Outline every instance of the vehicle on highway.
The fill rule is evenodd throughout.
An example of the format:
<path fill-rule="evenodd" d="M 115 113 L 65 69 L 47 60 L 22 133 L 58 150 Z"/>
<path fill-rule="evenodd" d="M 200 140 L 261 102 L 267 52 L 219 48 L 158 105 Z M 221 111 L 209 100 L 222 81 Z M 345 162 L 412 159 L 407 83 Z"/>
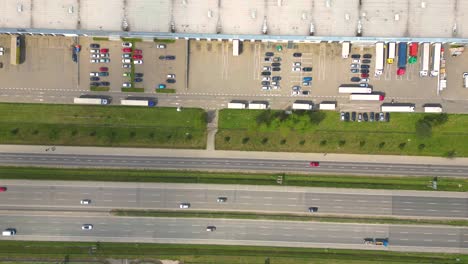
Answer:
<path fill-rule="evenodd" d="M 122 63 L 131 63 L 131 59 L 122 59 Z"/>
<path fill-rule="evenodd" d="M 100 44 L 92 43 L 90 45 L 91 50 L 92 49 L 99 49 L 100 48 Z"/>
<path fill-rule="evenodd" d="M 2 232 L 2 236 L 14 236 L 17 232 L 15 228 L 8 228 L 3 231 Z"/>
<path fill-rule="evenodd" d="M 319 167 L 319 162 L 317 161 L 311 161 L 309 164 L 310 167 Z"/>
<path fill-rule="evenodd" d="M 125 53 L 131 53 L 132 51 L 132 49 L 130 48 L 124 48 L 121 50 Z"/>
<path fill-rule="evenodd" d="M 143 64 L 143 60 L 134 60 L 134 64 Z"/>
<path fill-rule="evenodd" d="M 125 59 L 130 59 L 131 58 L 131 54 L 129 53 L 124 53 L 123 55 L 122 53 L 122 58 Z"/>
<path fill-rule="evenodd" d="M 0 186 L 0 192 L 6 192 L 7 191 L 7 187 L 2 186 L 1 188 Z"/>
<path fill-rule="evenodd" d="M 109 51 L 110 50 L 106 48 L 103 48 L 99 50 L 101 51 L 99 52 L 104 53 L 108 53 Z"/>
<path fill-rule="evenodd" d="M 313 213 L 318 212 L 318 207 L 309 207 L 308 210 L 309 212 Z"/>
<path fill-rule="evenodd" d="M 122 68 L 131 68 L 131 64 L 122 64 Z"/>
<path fill-rule="evenodd" d="M 122 45 L 123 48 L 131 48 L 133 46 L 131 42 L 123 42 Z"/>
<path fill-rule="evenodd" d="M 100 66 L 99 71 L 103 72 L 107 72 L 108 71 L 108 67 L 101 67 Z"/>
<path fill-rule="evenodd" d="M 353 77 L 349 80 L 352 82 L 360 82 L 361 80 L 361 78 L 359 77 Z"/>
<path fill-rule="evenodd" d="M 166 45 L 164 44 L 158 44 L 157 43 L 156 48 L 161 49 L 165 49 L 166 47 Z"/>
<path fill-rule="evenodd" d="M 167 76 L 165 77 L 170 78 L 175 78 L 176 77 L 175 74 L 167 74 Z"/>
<path fill-rule="evenodd" d="M 129 88 L 131 88 L 131 83 L 127 82 L 126 82 L 122 84 L 122 87 Z"/>
<path fill-rule="evenodd" d="M 216 231 L 216 227 L 214 226 L 207 226 L 206 229 L 207 232 L 212 232 Z"/>
<path fill-rule="evenodd" d="M 187 209 L 190 208 L 191 204 L 190 206 L 190 203 L 180 203 L 179 206 L 179 208 L 183 209 Z"/>
<path fill-rule="evenodd" d="M 293 53 L 293 57 L 302 57 L 302 53 L 296 52 L 297 53 Z"/>
<path fill-rule="evenodd" d="M 169 83 L 176 83 L 176 80 L 174 79 L 167 79 L 166 82 Z"/>
<path fill-rule="evenodd" d="M 90 81 L 98 81 L 101 79 L 98 77 L 90 77 Z"/>
<path fill-rule="evenodd" d="M 305 67 L 301 70 L 303 70 L 303 72 L 311 72 L 312 71 L 312 67 Z"/>
<path fill-rule="evenodd" d="M 141 78 L 135 78 L 134 81 L 137 82 L 141 82 L 144 80 Z"/>
<path fill-rule="evenodd" d="M 89 199 L 84 199 L 80 201 L 80 204 L 85 205 L 91 204 L 91 200 Z"/>
<path fill-rule="evenodd" d="M 218 197 L 217 200 L 218 203 L 223 203 L 227 201 L 227 197 Z"/>
<path fill-rule="evenodd" d="M 133 55 L 132 58 L 135 59 L 141 59 L 144 57 L 141 55 Z"/>
<path fill-rule="evenodd" d="M 83 224 L 81 228 L 83 230 L 92 230 L 93 229 L 93 225 L 91 224 Z"/>
<path fill-rule="evenodd" d="M 274 53 L 272 52 L 266 52 L 265 55 L 266 57 L 270 57 L 274 56 Z"/>
<path fill-rule="evenodd" d="M 90 76 L 99 76 L 99 73 L 97 72 L 90 72 Z"/>
<path fill-rule="evenodd" d="M 101 63 L 109 63 L 110 61 L 110 59 L 106 58 L 102 58 L 98 61 Z"/>
<path fill-rule="evenodd" d="M 387 247 L 389 243 L 388 238 L 364 238 L 364 244 L 369 245 L 378 245 Z"/>

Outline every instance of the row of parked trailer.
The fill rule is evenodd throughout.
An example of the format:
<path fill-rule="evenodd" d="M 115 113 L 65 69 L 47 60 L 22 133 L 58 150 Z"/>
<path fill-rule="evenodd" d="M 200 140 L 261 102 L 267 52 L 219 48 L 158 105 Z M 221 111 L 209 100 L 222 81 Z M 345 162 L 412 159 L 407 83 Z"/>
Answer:
<path fill-rule="evenodd" d="M 156 104 L 156 100 L 154 99 L 140 98 L 142 99 L 134 98 L 126 98 L 128 99 L 123 99 L 120 101 L 121 105 L 132 106 L 139 106 L 154 107 Z M 74 103 L 77 104 L 98 105 L 106 105 L 110 104 L 110 99 L 106 98 L 94 97 L 75 97 L 74 99 Z"/>

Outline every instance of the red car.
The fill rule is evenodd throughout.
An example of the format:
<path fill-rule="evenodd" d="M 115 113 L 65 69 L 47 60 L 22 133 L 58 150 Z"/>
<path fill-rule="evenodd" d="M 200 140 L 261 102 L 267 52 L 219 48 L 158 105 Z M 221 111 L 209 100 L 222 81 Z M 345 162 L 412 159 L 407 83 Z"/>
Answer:
<path fill-rule="evenodd" d="M 0 187 L 0 192 L 4 192 L 8 189 L 6 187 Z"/>
<path fill-rule="evenodd" d="M 141 55 L 133 55 L 133 57 L 131 58 L 136 59 L 141 59 L 144 57 Z"/>
<path fill-rule="evenodd" d="M 134 50 L 134 54 L 141 55 L 142 54 L 142 50 L 136 49 Z"/>
<path fill-rule="evenodd" d="M 311 166 L 309 167 L 319 167 L 319 162 L 315 161 L 311 161 L 309 165 Z"/>
<path fill-rule="evenodd" d="M 110 50 L 106 48 L 103 48 L 99 50 L 101 51 L 99 52 L 104 53 L 108 53 L 109 51 Z"/>
<path fill-rule="evenodd" d="M 132 49 L 130 48 L 123 48 L 122 51 L 126 53 L 128 53 L 132 52 Z"/>
<path fill-rule="evenodd" d="M 101 67 L 100 66 L 99 71 L 103 72 L 107 72 L 108 71 L 108 67 Z"/>
<path fill-rule="evenodd" d="M 361 78 L 368 78 L 369 76 L 370 75 L 366 73 L 362 73 L 361 76 Z"/>

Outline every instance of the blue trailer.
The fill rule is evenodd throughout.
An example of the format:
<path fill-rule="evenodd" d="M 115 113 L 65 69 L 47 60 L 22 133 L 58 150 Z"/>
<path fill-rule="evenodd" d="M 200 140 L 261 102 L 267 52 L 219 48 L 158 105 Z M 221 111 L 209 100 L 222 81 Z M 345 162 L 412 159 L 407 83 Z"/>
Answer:
<path fill-rule="evenodd" d="M 404 69 L 406 68 L 407 60 L 407 42 L 400 42 L 398 45 L 398 68 Z"/>

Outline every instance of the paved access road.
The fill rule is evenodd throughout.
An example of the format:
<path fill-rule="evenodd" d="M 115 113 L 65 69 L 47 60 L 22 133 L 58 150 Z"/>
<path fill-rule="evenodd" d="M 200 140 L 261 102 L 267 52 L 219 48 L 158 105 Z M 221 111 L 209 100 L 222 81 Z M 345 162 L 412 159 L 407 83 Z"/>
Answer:
<path fill-rule="evenodd" d="M 69 216 L 47 214 L 39 215 L 23 213 L 15 215 L 7 215 L 0 217 L 0 228 L 17 228 L 17 234 L 14 238 L 2 237 L 0 239 L 89 241 L 145 242 L 198 243 L 235 244 L 252 244 L 270 246 L 280 245 L 289 246 L 311 246 L 361 248 L 384 248 L 379 246 L 363 245 L 363 239 L 367 237 L 378 238 L 388 238 L 390 244 L 389 249 L 418 251 L 419 249 L 435 251 L 447 251 L 451 250 L 464 251 L 468 246 L 468 229 L 451 227 L 437 227 L 373 225 L 275 221 L 262 221 L 219 219 L 185 218 L 112 217 L 82 213 Z M 81 230 L 82 224 L 93 224 L 93 230 Z M 216 226 L 216 232 L 206 232 L 206 226 Z"/>
<path fill-rule="evenodd" d="M 215 158 L 162 157 L 160 156 L 136 156 L 94 155 L 88 155 L 32 153 L 0 153 L 0 165 L 29 165 L 52 166 L 95 167 L 132 168 L 165 169 L 188 169 L 211 170 L 259 171 L 294 172 L 327 173 L 384 175 L 431 176 L 447 176 L 468 177 L 468 166 L 452 165 L 436 165 L 404 164 L 353 162 L 320 162 L 320 167 L 309 167 L 309 160 L 291 160 L 245 159 Z"/>
<path fill-rule="evenodd" d="M 191 204 L 190 210 L 239 211 L 296 213 L 303 213 L 308 214 L 308 207 L 318 207 L 321 214 L 352 214 L 373 216 L 378 215 L 408 216 L 415 217 L 468 217 L 468 195 L 464 193 L 443 193 L 408 191 L 356 190 L 350 189 L 312 188 L 265 186 L 221 185 L 204 184 L 130 183 L 59 181 L 34 181 L 4 180 L 1 184 L 8 187 L 8 191 L 0 193 L 0 209 L 15 209 L 67 211 L 107 211 L 111 209 L 125 208 L 132 209 L 167 209 L 188 210 L 179 208 L 180 203 L 187 202 Z M 80 205 L 81 199 L 92 199 L 91 205 Z M 226 197 L 227 201 L 221 203 L 217 201 L 219 197 Z"/>

